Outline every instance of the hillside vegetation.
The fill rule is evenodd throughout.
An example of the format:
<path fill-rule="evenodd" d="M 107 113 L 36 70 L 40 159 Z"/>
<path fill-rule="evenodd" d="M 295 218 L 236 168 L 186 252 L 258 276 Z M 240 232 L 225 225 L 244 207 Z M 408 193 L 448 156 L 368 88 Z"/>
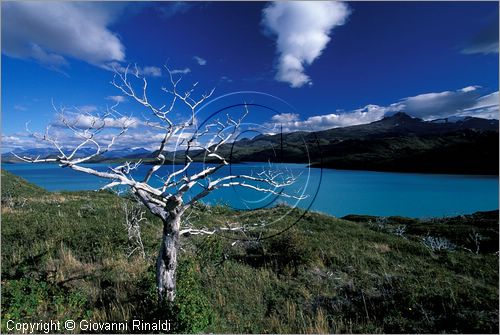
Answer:
<path fill-rule="evenodd" d="M 71 192 L 49 193 L 3 170 L 1 177 L 2 195 L 2 332 L 6 332 L 6 321 L 10 319 L 23 322 L 44 320 L 87 319 L 108 321 L 171 319 L 176 332 L 255 333 L 429 333 L 498 333 L 498 211 L 451 219 L 436 219 L 424 222 L 400 217 L 383 218 L 363 216 L 351 216 L 341 219 L 310 212 L 287 231 L 273 238 L 260 241 L 237 242 L 220 236 L 192 236 L 183 238 L 178 277 L 178 293 L 175 306 L 158 306 L 155 293 L 154 267 L 161 227 L 160 222 L 149 214 L 141 228 L 146 258 L 131 251 L 125 227 L 124 203 L 134 207 L 133 201 L 105 192 Z M 226 222 L 255 222 L 260 218 L 276 218 L 291 210 L 285 206 L 241 213 L 221 206 L 209 207 L 198 205 L 188 219 L 194 226 L 210 226 Z M 297 209 L 286 215 L 284 225 L 292 224 L 303 213 Z"/>

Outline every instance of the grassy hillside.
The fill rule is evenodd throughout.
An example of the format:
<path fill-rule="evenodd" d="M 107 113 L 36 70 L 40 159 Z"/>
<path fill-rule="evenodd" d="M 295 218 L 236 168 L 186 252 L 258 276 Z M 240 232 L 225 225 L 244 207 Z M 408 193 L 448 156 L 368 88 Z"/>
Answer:
<path fill-rule="evenodd" d="M 74 192 L 48 193 L 2 170 L 2 332 L 6 332 L 6 320 L 24 321 L 86 319 L 109 321 L 170 319 L 178 332 L 291 333 L 353 332 L 360 333 L 399 332 L 433 332 L 498 333 L 498 251 L 498 212 L 484 213 L 478 216 L 423 222 L 410 219 L 350 216 L 347 221 L 311 212 L 285 233 L 268 240 L 236 243 L 224 237 L 191 236 L 182 239 L 176 306 L 158 306 L 156 302 L 153 265 L 159 242 L 161 226 L 155 218 L 148 216 L 142 228 L 146 259 L 135 253 L 128 257 L 130 249 L 124 224 L 123 204 L 133 202 L 105 192 Z M 250 212 L 236 212 L 224 207 L 198 206 L 189 217 L 191 224 L 207 226 L 228 222 L 254 222 L 259 218 L 275 219 L 290 210 L 285 206 Z M 295 209 L 285 217 L 284 226 L 293 223 L 301 213 Z M 471 238 L 474 233 L 480 234 L 479 252 Z"/>

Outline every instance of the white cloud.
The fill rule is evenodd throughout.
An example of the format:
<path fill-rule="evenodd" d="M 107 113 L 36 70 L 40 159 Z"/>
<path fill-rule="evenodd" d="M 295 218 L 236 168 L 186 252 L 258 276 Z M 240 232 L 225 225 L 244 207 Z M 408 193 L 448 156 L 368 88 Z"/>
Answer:
<path fill-rule="evenodd" d="M 178 14 L 183 14 L 193 8 L 197 4 L 192 2 L 178 1 L 163 1 L 158 5 L 154 8 L 159 12 L 161 17 L 165 19 L 169 19 L 174 16 Z"/>
<path fill-rule="evenodd" d="M 118 62 L 111 62 L 102 66 L 106 69 L 112 71 L 116 71 L 124 74 L 127 70 L 131 74 L 135 74 L 137 73 L 142 76 L 161 77 L 162 73 L 161 68 L 154 66 L 149 66 L 141 67 L 136 64 L 124 66 Z"/>
<path fill-rule="evenodd" d="M 468 54 L 491 54 L 498 53 L 499 49 L 499 42 L 497 41 L 493 41 L 495 42 L 486 43 L 478 45 L 469 46 L 463 49 L 461 53 Z"/>
<path fill-rule="evenodd" d="M 164 137 L 164 132 L 156 131 L 141 127 L 142 128 L 131 129 L 127 132 L 116 138 L 111 150 L 136 148 L 141 147 L 152 151 L 158 149 L 160 144 Z M 2 135 L 2 149 L 5 153 L 17 149 L 48 148 L 54 148 L 51 144 L 45 141 L 40 140 L 27 133 L 18 133 L 9 135 Z M 50 137 L 57 139 L 58 144 L 62 146 L 66 151 L 72 150 L 82 142 L 81 138 L 75 135 L 72 131 L 68 131 L 66 127 L 54 127 L 50 129 Z M 186 148 L 185 143 L 180 140 L 193 136 L 193 132 L 185 132 L 173 136 L 165 148 L 168 151 L 172 151 Z M 118 129 L 108 129 L 105 133 L 97 134 L 94 139 L 100 144 L 102 148 L 110 144 L 113 138 L 117 135 Z M 183 144 L 179 147 L 176 146 L 178 141 Z M 86 147 L 93 147 L 91 143 Z"/>
<path fill-rule="evenodd" d="M 189 68 L 185 68 L 183 69 L 175 69 L 170 71 L 172 75 L 173 74 L 187 74 L 191 72 L 191 69 Z"/>
<path fill-rule="evenodd" d="M 286 113 L 274 115 L 266 126 L 272 128 L 277 125 L 282 125 L 284 131 L 312 131 L 370 123 L 381 119 L 385 116 L 400 112 L 404 112 L 411 116 L 421 118 L 425 120 L 430 120 L 455 116 L 467 116 L 494 119 L 499 119 L 499 91 L 481 97 L 479 86 L 469 86 L 458 90 L 433 93 L 427 93 L 405 98 L 387 106 L 380 106 L 371 104 L 356 110 L 312 116 L 302 121 L 298 114 Z"/>
<path fill-rule="evenodd" d="M 447 91 L 436 93 L 428 93 L 406 98 L 397 104 L 402 106 L 402 110 L 412 116 L 428 120 L 440 118 L 455 115 L 466 109 L 473 107 L 481 96 L 479 92 L 479 86 L 469 86 L 455 91 Z"/>
<path fill-rule="evenodd" d="M 107 28 L 113 20 L 114 16 L 109 6 L 94 2 L 88 3 L 76 2 L 14 1 L 12 2 L 2 2 L 2 52 L 11 57 L 26 59 L 33 59 L 49 67 L 58 68 L 68 64 L 65 57 L 72 57 L 96 65 L 101 65 L 111 61 L 123 61 L 125 57 L 125 49 L 118 37 Z"/>
<path fill-rule="evenodd" d="M 477 99 L 477 103 L 475 104 L 474 108 L 482 108 L 494 106 L 498 106 L 499 102 L 499 92 L 497 91 Z"/>
<path fill-rule="evenodd" d="M 139 128 L 124 134 L 118 138 L 113 146 L 113 150 L 119 149 L 139 147 L 153 151 L 158 149 L 161 142 L 165 136 L 164 132 L 156 131 L 152 131 L 149 129 L 143 128 Z M 184 138 L 190 138 L 193 134 L 189 132 L 177 135 L 174 135 L 166 145 L 164 150 L 171 151 L 179 149 L 176 145 L 178 140 Z M 99 141 L 106 145 L 110 143 L 114 134 L 108 133 L 110 134 L 105 134 L 99 137 Z M 181 148 L 186 149 L 185 143 Z"/>
<path fill-rule="evenodd" d="M 198 56 L 193 56 L 193 59 L 201 66 L 203 66 L 207 64 L 207 61 L 204 59 Z"/>
<path fill-rule="evenodd" d="M 479 98 L 477 100 L 475 105 L 457 114 L 457 116 L 471 116 L 484 118 L 495 119 L 499 119 L 499 93 L 498 91 Z"/>
<path fill-rule="evenodd" d="M 127 132 L 118 138 L 113 146 L 113 149 L 120 149 L 136 147 L 141 147 L 149 150 L 153 150 L 158 149 L 160 143 L 164 136 L 164 134 L 156 132 L 152 132 L 148 130 L 143 130 L 141 131 Z M 100 138 L 101 142 L 108 144 L 112 140 L 113 134 L 106 134 Z"/>
<path fill-rule="evenodd" d="M 149 66 L 142 68 L 142 74 L 146 76 L 160 77 L 162 75 L 161 68 L 153 66 Z"/>
<path fill-rule="evenodd" d="M 93 105 L 82 105 L 84 106 L 80 106 L 76 107 L 77 110 L 83 113 L 92 113 L 97 111 L 98 110 L 97 106 Z"/>
<path fill-rule="evenodd" d="M 226 76 L 222 76 L 220 79 L 221 82 L 225 82 L 230 83 L 234 81 L 230 78 Z"/>
<path fill-rule="evenodd" d="M 27 110 L 27 106 L 26 108 L 25 106 L 20 104 L 16 104 L 15 106 L 14 104 L 14 110 L 21 111 L 25 111 Z"/>
<path fill-rule="evenodd" d="M 69 65 L 65 58 L 57 54 L 53 53 L 47 52 L 40 47 L 36 44 L 31 44 L 31 57 L 36 60 L 43 64 L 55 69 L 59 69 L 61 67 Z"/>
<path fill-rule="evenodd" d="M 63 129 L 68 128 L 66 124 L 70 124 L 73 127 L 78 129 L 97 128 L 101 127 L 108 128 L 121 128 L 126 126 L 129 128 L 136 128 L 142 124 L 138 118 L 134 117 L 106 117 L 102 118 L 96 115 L 76 113 L 66 113 L 51 124 L 53 126 L 58 127 Z M 92 108 L 85 109 L 85 107 L 93 107 L 95 106 L 83 106 L 78 109 L 84 113 L 90 113 L 96 111 Z M 62 117 L 64 117 L 64 123 Z"/>
<path fill-rule="evenodd" d="M 370 123 L 381 119 L 385 116 L 398 112 L 405 112 L 412 116 L 422 118 L 426 120 L 456 116 L 468 116 L 499 119 L 499 91 L 484 95 L 479 94 L 480 88 L 476 86 L 469 86 L 458 90 L 433 93 L 427 93 L 405 98 L 387 106 L 382 106 L 371 104 L 359 109 L 312 116 L 302 121 L 297 113 L 285 113 L 273 115 L 268 123 L 263 125 L 269 129 L 282 125 L 285 132 L 298 131 L 312 131 Z M 111 132 L 122 127 L 124 123 L 129 123 L 130 130 L 120 138 L 114 148 L 143 147 L 151 150 L 156 149 L 164 134 L 155 132 L 145 127 L 142 121 L 134 117 L 130 120 L 124 117 L 105 119 L 105 133 L 99 135 L 99 139 L 105 145 L 111 140 L 112 136 Z M 25 134 L 2 135 L 2 148 L 34 148 L 47 147 L 48 144 L 29 137 Z M 82 139 L 76 138 L 66 131 L 66 126 L 59 120 L 52 123 L 54 127 L 53 131 L 61 143 L 65 145 L 78 145 Z M 66 113 L 66 117 L 70 123 L 81 129 L 87 128 L 95 122 L 100 125 L 95 116 L 78 113 Z M 191 133 L 186 132 L 174 136 L 167 150 L 174 150 L 177 138 L 187 138 Z M 79 106 L 80 111 L 95 112 L 96 106 Z M 121 96 L 109 96 L 110 100 L 120 100 Z"/>
<path fill-rule="evenodd" d="M 118 95 L 116 96 L 107 96 L 106 99 L 109 100 L 110 100 L 116 103 L 121 103 L 126 101 L 126 98 L 124 96 Z"/>
<path fill-rule="evenodd" d="M 270 33 L 277 36 L 277 50 L 279 54 L 277 80 L 289 83 L 291 87 L 300 87 L 312 81 L 304 72 L 304 66 L 312 64 L 322 53 L 329 41 L 331 30 L 335 27 L 344 24 L 349 14 L 348 6 L 342 2 L 330 1 L 283 1 L 279 2 L 273 2 L 263 9 L 263 24 Z"/>
<path fill-rule="evenodd" d="M 467 54 L 493 54 L 499 52 L 499 39 L 498 28 L 499 24 L 498 17 L 497 15 L 496 18 L 490 22 L 473 36 L 468 42 L 466 46 L 462 49 L 462 53 Z"/>
<path fill-rule="evenodd" d="M 283 113 L 275 115 L 272 117 L 272 121 L 279 123 L 284 123 L 295 122 L 299 120 L 299 114 L 293 113 Z"/>
<path fill-rule="evenodd" d="M 312 116 L 304 120 L 300 120 L 298 114 L 283 113 L 283 114 L 274 115 L 271 122 L 266 126 L 273 127 L 275 123 L 282 125 L 285 132 L 298 131 L 316 131 L 368 123 L 376 121 L 382 118 L 388 111 L 394 110 L 391 108 L 374 105 L 368 105 L 363 108 L 347 112 L 340 112 L 314 116 Z"/>
<path fill-rule="evenodd" d="M 25 135 L 2 135 L 2 152 L 8 152 L 12 151 L 16 149 L 41 148 L 46 147 L 47 144 Z"/>

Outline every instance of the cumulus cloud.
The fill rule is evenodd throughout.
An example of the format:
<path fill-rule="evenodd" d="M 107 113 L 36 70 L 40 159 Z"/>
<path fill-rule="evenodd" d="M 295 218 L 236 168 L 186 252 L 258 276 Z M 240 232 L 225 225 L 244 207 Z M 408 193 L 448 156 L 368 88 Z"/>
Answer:
<path fill-rule="evenodd" d="M 138 147 L 142 147 L 151 150 L 157 149 L 160 142 L 165 134 L 147 131 L 139 131 L 124 133 L 113 143 L 112 150 L 133 148 Z M 49 142 L 42 141 L 28 134 L 15 134 L 13 135 L 2 135 L 2 149 L 7 149 L 7 151 L 20 150 L 38 148 L 53 148 Z M 52 137 L 57 138 L 58 143 L 62 146 L 64 150 L 72 150 L 82 142 L 81 138 L 61 128 L 53 128 L 50 133 Z M 98 134 L 95 138 L 102 147 L 104 147 L 111 143 L 112 139 L 116 136 L 116 132 L 112 133 Z M 92 148 L 92 145 L 87 146 Z"/>
<path fill-rule="evenodd" d="M 203 66 L 207 64 L 207 61 L 204 59 L 198 56 L 193 56 L 193 59 L 201 66 Z"/>
<path fill-rule="evenodd" d="M 158 149 L 160 143 L 164 137 L 164 132 L 158 131 L 143 127 L 138 127 L 123 134 L 113 142 L 112 150 L 136 148 L 144 148 L 152 151 Z M 54 148 L 50 143 L 38 139 L 25 132 L 6 135 L 2 135 L 2 151 L 9 152 L 15 150 L 20 150 L 38 148 Z M 72 150 L 82 142 L 81 137 L 77 136 L 65 127 L 60 127 L 56 126 L 50 129 L 50 135 L 57 140 L 60 145 L 66 150 Z M 193 132 L 182 132 L 184 133 L 174 135 L 166 145 L 165 150 L 172 151 L 186 148 L 184 142 L 183 146 L 178 147 L 177 142 L 183 139 L 192 137 Z M 102 147 L 108 146 L 119 131 L 118 129 L 107 129 L 106 132 L 97 134 L 94 138 Z M 88 147 L 93 147 L 90 143 Z"/>
<path fill-rule="evenodd" d="M 47 146 L 47 144 L 28 136 L 27 134 L 13 134 L 11 135 L 2 135 L 2 152 L 9 152 L 18 149 L 39 148 L 43 148 Z"/>
<path fill-rule="evenodd" d="M 341 111 L 328 114 L 312 116 L 302 121 L 298 114 L 286 113 L 274 115 L 266 126 L 271 127 L 282 124 L 284 131 L 314 131 L 370 123 L 397 112 L 404 112 L 411 116 L 427 120 L 452 117 L 463 117 L 467 116 L 494 119 L 499 119 L 499 91 L 486 95 L 480 95 L 480 86 L 469 86 L 455 91 L 447 91 L 435 93 L 427 93 L 405 98 L 387 106 L 382 106 L 371 104 L 359 109 L 348 111 Z"/>
<path fill-rule="evenodd" d="M 264 126 L 270 129 L 281 125 L 284 132 L 299 131 L 314 131 L 370 123 L 397 112 L 404 112 L 412 116 L 428 120 L 451 117 L 462 117 L 467 116 L 499 119 L 499 91 L 482 96 L 480 86 L 469 86 L 458 90 L 433 93 L 427 93 L 405 98 L 386 106 L 370 104 L 358 109 L 347 111 L 337 111 L 333 113 L 311 116 L 305 119 L 301 119 L 298 113 L 285 113 L 273 115 L 269 121 Z M 116 131 L 127 122 L 132 129 L 121 137 L 114 148 L 139 147 L 154 149 L 165 134 L 153 132 L 145 126 L 143 122 L 135 117 L 131 119 L 121 117 L 104 119 L 106 132 L 99 135 L 99 139 L 105 144 L 111 140 L 112 136 L 109 132 Z M 36 141 L 25 134 L 2 135 L 2 148 L 32 148 L 47 147 L 46 143 Z M 86 128 L 96 121 L 99 126 L 102 122 L 90 114 L 80 113 L 66 113 L 67 120 L 76 127 L 82 129 Z M 66 130 L 66 125 L 57 119 L 52 125 L 60 142 L 66 145 L 77 145 L 81 139 L 70 136 Z M 185 132 L 172 140 L 168 150 L 174 150 L 177 137 L 184 138 L 190 134 Z M 94 112 L 97 108 L 92 105 L 78 107 L 79 111 Z M 108 96 L 109 100 L 121 100 L 122 96 Z"/>
<path fill-rule="evenodd" d="M 23 59 L 33 59 L 47 66 L 57 68 L 68 64 L 66 57 L 82 60 L 90 64 L 101 65 L 111 61 L 123 61 L 125 57 L 125 49 L 118 37 L 108 27 L 114 19 L 113 11 L 109 7 L 98 3 L 68 2 L 22 1 L 2 2 L 2 52 L 8 56 Z"/>
<path fill-rule="evenodd" d="M 374 105 L 368 105 L 363 108 L 346 112 L 339 112 L 321 115 L 313 116 L 301 121 L 298 114 L 283 113 L 283 114 L 274 115 L 271 122 L 266 126 L 271 127 L 277 124 L 283 126 L 283 131 L 287 132 L 296 131 L 316 131 L 368 123 L 376 121 L 382 118 L 391 108 Z"/>
<path fill-rule="evenodd" d="M 330 40 L 331 30 L 335 27 L 344 24 L 349 14 L 348 6 L 342 2 L 326 1 L 311 2 L 307 1 L 282 1 L 273 2 L 263 9 L 263 25 L 271 34 L 276 36 L 277 51 L 279 55 L 276 80 L 289 83 L 291 87 L 299 87 L 312 82 L 304 71 L 306 66 L 311 64 L 319 57 Z"/>
<path fill-rule="evenodd" d="M 280 114 L 279 114 L 272 116 L 272 121 L 276 122 L 277 123 L 286 123 L 295 122 L 299 120 L 299 114 L 295 113 L 282 113 Z"/>
<path fill-rule="evenodd" d="M 77 109 L 83 113 L 65 113 L 64 116 L 60 116 L 57 120 L 51 123 L 51 125 L 63 129 L 67 128 L 67 124 L 70 124 L 73 128 L 80 129 L 97 128 L 102 127 L 111 129 L 116 128 L 121 128 L 125 127 L 131 128 L 135 128 L 141 125 L 142 123 L 137 117 L 106 117 L 102 118 L 96 115 L 86 114 L 85 113 L 90 113 L 96 110 L 92 108 L 85 109 L 85 107 L 93 107 L 95 106 L 83 106 Z"/>

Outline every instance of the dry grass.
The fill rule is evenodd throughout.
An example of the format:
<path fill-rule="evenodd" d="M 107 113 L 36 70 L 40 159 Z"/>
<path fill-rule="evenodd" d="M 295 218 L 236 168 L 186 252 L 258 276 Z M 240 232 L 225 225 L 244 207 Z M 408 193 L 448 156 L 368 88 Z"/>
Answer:
<path fill-rule="evenodd" d="M 350 222 L 311 213 L 295 226 L 296 236 L 290 232 L 281 239 L 262 242 L 261 248 L 250 249 L 231 247 L 231 241 L 219 237 L 182 239 L 178 280 L 179 298 L 182 313 L 177 313 L 189 328 L 181 328 L 183 332 L 244 333 L 468 333 L 490 333 L 498 330 L 498 254 L 482 251 L 478 255 L 462 251 L 431 253 L 421 244 L 419 236 L 403 238 L 374 230 L 367 224 Z M 163 310 L 157 309 L 154 274 L 154 261 L 160 239 L 161 223 L 151 218 L 143 228 L 146 258 L 137 257 L 127 258 L 127 234 L 123 226 L 124 215 L 119 206 L 121 199 L 105 193 L 48 194 L 40 192 L 34 197 L 32 189 L 23 190 L 15 185 L 10 189 L 23 191 L 20 196 L 12 197 L 11 206 L 2 206 L 2 312 L 5 319 L 12 318 L 40 320 L 69 318 L 99 321 L 123 321 L 134 317 L 150 321 L 161 319 Z M 281 207 L 253 212 L 235 212 L 221 206 L 198 210 L 199 224 L 208 226 L 224 222 L 253 223 L 256 217 L 264 217 L 270 220 L 285 215 L 284 224 L 292 223 L 301 214 Z M 441 232 L 446 226 L 435 224 L 434 231 Z M 428 224 L 413 228 L 428 229 Z M 496 222 L 490 229 L 499 229 Z"/>
<path fill-rule="evenodd" d="M 62 245 L 61 245 L 56 258 L 49 258 L 46 265 L 46 270 L 49 274 L 48 279 L 56 283 L 69 285 L 71 286 L 76 284 L 72 281 L 80 281 L 92 275 L 95 275 L 101 268 L 96 264 L 82 262 L 76 258 L 71 250 Z"/>
<path fill-rule="evenodd" d="M 13 213 L 15 212 L 15 209 L 9 206 L 2 206 L 1 208 L 1 212 L 2 214 Z"/>
<path fill-rule="evenodd" d="M 386 253 L 392 250 L 388 244 L 380 243 L 374 243 L 372 246 L 374 250 L 378 252 L 379 253 Z"/>
<path fill-rule="evenodd" d="M 326 334 L 330 332 L 329 330 L 329 326 L 327 317 L 323 310 L 324 309 L 319 308 L 316 312 L 314 317 L 309 323 L 309 325 L 305 330 L 306 333 L 319 334 Z"/>

